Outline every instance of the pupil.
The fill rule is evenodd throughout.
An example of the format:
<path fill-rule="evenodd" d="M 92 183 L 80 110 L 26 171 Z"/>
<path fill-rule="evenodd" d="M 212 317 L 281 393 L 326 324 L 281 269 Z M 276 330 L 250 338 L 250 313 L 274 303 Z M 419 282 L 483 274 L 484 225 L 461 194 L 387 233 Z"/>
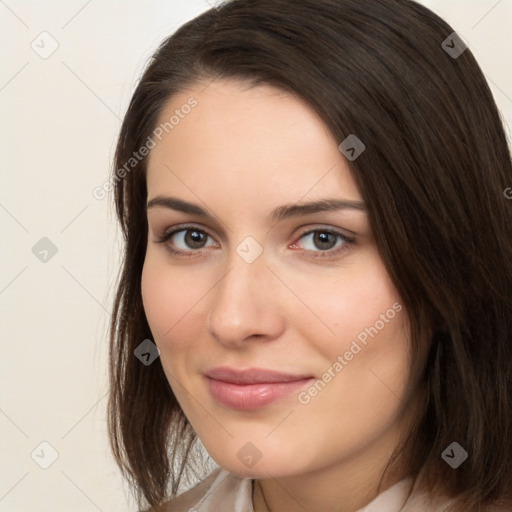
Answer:
<path fill-rule="evenodd" d="M 196 249 L 195 244 L 199 243 L 200 246 L 201 242 L 201 238 L 203 237 L 203 233 L 202 233 L 198 231 L 188 231 L 188 233 L 186 237 L 187 239 L 187 245 L 192 246 Z"/>
<path fill-rule="evenodd" d="M 333 235 L 331 233 L 323 232 L 317 232 L 315 235 L 315 243 L 319 248 L 326 249 L 332 248 L 332 240 L 330 245 L 328 239 L 328 238 Z M 331 245 L 331 247 L 328 246 Z"/>

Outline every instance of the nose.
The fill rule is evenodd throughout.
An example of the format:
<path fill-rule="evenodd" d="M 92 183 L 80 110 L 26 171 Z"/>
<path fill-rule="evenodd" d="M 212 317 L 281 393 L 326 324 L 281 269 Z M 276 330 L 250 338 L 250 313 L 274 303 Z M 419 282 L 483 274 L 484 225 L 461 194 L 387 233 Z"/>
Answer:
<path fill-rule="evenodd" d="M 232 349 L 245 348 L 248 340 L 269 341 L 278 338 L 285 324 L 285 320 L 279 298 L 283 285 L 267 267 L 262 253 L 253 263 L 247 263 L 235 252 L 227 265 L 227 272 L 211 292 L 211 301 L 207 317 L 207 329 L 218 342 Z"/>

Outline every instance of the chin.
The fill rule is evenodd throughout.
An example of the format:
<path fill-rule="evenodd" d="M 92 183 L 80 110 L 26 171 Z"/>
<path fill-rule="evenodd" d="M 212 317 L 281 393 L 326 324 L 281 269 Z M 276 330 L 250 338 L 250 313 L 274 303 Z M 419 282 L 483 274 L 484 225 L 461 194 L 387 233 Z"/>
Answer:
<path fill-rule="evenodd" d="M 302 468 L 296 465 L 292 468 L 286 460 L 286 458 L 277 453 L 272 454 L 275 456 L 268 458 L 261 457 L 257 462 L 251 463 L 250 461 L 244 462 L 242 454 L 240 461 L 238 457 L 227 459 L 224 452 L 224 456 L 216 457 L 211 455 L 212 459 L 222 468 L 241 478 L 266 479 L 272 477 L 285 477 L 303 473 Z"/>

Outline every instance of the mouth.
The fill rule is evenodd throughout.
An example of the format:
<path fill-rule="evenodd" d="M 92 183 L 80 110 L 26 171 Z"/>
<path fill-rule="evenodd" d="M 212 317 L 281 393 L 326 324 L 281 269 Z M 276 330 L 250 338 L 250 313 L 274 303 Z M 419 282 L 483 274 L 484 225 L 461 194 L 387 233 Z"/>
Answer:
<path fill-rule="evenodd" d="M 264 369 L 255 368 L 237 369 L 226 367 L 217 367 L 205 373 L 205 377 L 211 394 L 218 403 L 232 409 L 243 410 L 250 410 L 259 409 L 286 397 L 315 380 L 312 375 L 304 375 L 290 374 Z"/>

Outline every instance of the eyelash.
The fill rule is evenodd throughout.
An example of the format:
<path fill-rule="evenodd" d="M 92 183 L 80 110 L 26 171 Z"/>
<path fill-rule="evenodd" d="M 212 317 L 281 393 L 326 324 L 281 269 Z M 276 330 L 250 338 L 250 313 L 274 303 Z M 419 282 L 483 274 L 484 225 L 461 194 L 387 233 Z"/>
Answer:
<path fill-rule="evenodd" d="M 309 250 L 303 250 L 303 252 L 315 258 L 329 258 L 337 256 L 349 249 L 351 245 L 355 244 L 355 239 L 331 228 L 319 228 L 306 231 L 299 236 L 298 240 L 299 240 L 307 235 L 318 232 L 331 234 L 342 240 L 344 244 L 335 249 L 313 251 Z M 193 230 L 204 234 L 212 238 L 206 231 L 192 225 L 182 225 L 177 227 L 171 231 L 165 231 L 156 241 L 156 243 L 165 244 L 171 237 L 179 232 Z M 189 257 L 194 256 L 201 252 L 201 249 L 194 249 L 187 251 L 183 251 L 172 248 L 169 244 L 165 247 L 173 254 L 179 256 L 184 256 Z"/>

